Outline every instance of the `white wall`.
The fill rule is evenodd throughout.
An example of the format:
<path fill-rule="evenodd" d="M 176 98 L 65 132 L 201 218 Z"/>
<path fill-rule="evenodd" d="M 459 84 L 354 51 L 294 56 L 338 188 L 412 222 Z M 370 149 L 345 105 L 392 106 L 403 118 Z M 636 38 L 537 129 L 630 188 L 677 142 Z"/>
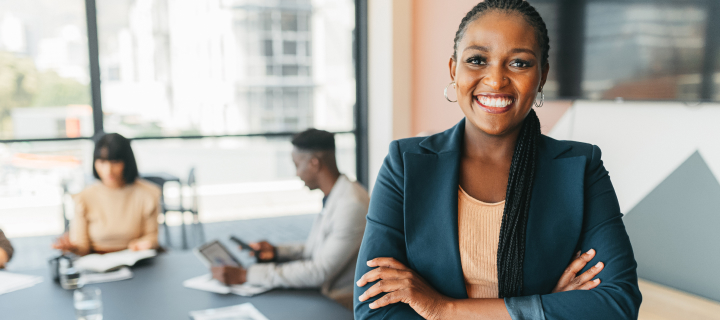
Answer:
<path fill-rule="evenodd" d="M 378 173 L 388 150 L 389 143 L 395 139 L 404 138 L 410 136 L 411 66 L 411 50 L 412 0 L 368 0 L 368 26 L 369 30 L 368 41 L 369 68 L 368 72 L 369 94 L 368 126 L 369 154 L 369 189 L 372 190 Z"/>

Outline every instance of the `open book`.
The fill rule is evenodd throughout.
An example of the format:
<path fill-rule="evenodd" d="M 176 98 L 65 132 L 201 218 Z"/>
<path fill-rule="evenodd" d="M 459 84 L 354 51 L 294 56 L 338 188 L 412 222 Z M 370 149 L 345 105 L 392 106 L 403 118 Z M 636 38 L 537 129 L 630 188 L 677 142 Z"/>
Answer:
<path fill-rule="evenodd" d="M 125 266 L 133 266 L 138 261 L 156 256 L 157 254 L 156 250 L 150 250 L 136 251 L 124 250 L 116 252 L 104 254 L 89 254 L 78 259 L 73 263 L 75 268 L 82 271 L 104 272 L 116 269 Z"/>

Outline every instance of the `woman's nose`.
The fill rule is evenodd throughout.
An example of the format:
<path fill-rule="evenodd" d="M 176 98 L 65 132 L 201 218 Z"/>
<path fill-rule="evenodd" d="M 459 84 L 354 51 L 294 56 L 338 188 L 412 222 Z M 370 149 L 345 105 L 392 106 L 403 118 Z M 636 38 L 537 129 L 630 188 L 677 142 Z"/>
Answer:
<path fill-rule="evenodd" d="M 491 68 L 482 80 L 483 84 L 493 89 L 494 90 L 498 90 L 506 86 L 509 82 L 508 78 L 504 74 L 502 68 L 498 66 Z"/>

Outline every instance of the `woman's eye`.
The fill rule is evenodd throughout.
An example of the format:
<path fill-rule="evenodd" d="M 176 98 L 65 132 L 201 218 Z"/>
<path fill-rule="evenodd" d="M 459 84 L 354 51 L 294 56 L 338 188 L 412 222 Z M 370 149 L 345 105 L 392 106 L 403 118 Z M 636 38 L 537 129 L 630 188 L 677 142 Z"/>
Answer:
<path fill-rule="evenodd" d="M 471 64 L 478 65 L 485 64 L 485 60 L 479 57 L 472 57 L 467 60 L 467 62 Z"/>
<path fill-rule="evenodd" d="M 516 60 L 511 63 L 511 66 L 516 67 L 522 68 L 526 68 L 530 66 L 530 65 L 528 62 L 520 60 Z"/>

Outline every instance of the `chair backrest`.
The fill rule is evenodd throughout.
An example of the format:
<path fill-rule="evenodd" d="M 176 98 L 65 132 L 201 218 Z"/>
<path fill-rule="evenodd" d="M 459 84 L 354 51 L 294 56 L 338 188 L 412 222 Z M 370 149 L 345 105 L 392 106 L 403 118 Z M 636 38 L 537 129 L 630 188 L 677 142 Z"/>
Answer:
<path fill-rule="evenodd" d="M 141 176 L 141 178 L 153 183 L 157 185 L 161 189 L 160 196 L 160 202 L 162 209 L 163 207 L 162 213 L 164 213 L 164 208 L 165 204 L 164 199 L 164 184 L 168 181 L 162 177 L 158 176 Z"/>
<path fill-rule="evenodd" d="M 69 192 L 67 184 L 64 180 L 62 183 L 62 190 L 61 203 L 64 226 L 64 232 L 68 232 L 69 228 L 70 220 L 71 220 L 70 215 L 74 216 L 74 203 L 72 197 Z"/>
<path fill-rule="evenodd" d="M 189 172 L 187 181 L 187 185 L 192 187 L 193 186 L 196 184 L 195 172 L 195 168 L 193 167 L 192 167 Z"/>
<path fill-rule="evenodd" d="M 191 202 L 190 209 L 194 215 L 198 213 L 198 205 L 197 184 L 195 174 L 195 167 L 192 167 L 189 172 L 187 181 L 187 185 L 191 190 L 192 193 L 191 198 Z"/>

